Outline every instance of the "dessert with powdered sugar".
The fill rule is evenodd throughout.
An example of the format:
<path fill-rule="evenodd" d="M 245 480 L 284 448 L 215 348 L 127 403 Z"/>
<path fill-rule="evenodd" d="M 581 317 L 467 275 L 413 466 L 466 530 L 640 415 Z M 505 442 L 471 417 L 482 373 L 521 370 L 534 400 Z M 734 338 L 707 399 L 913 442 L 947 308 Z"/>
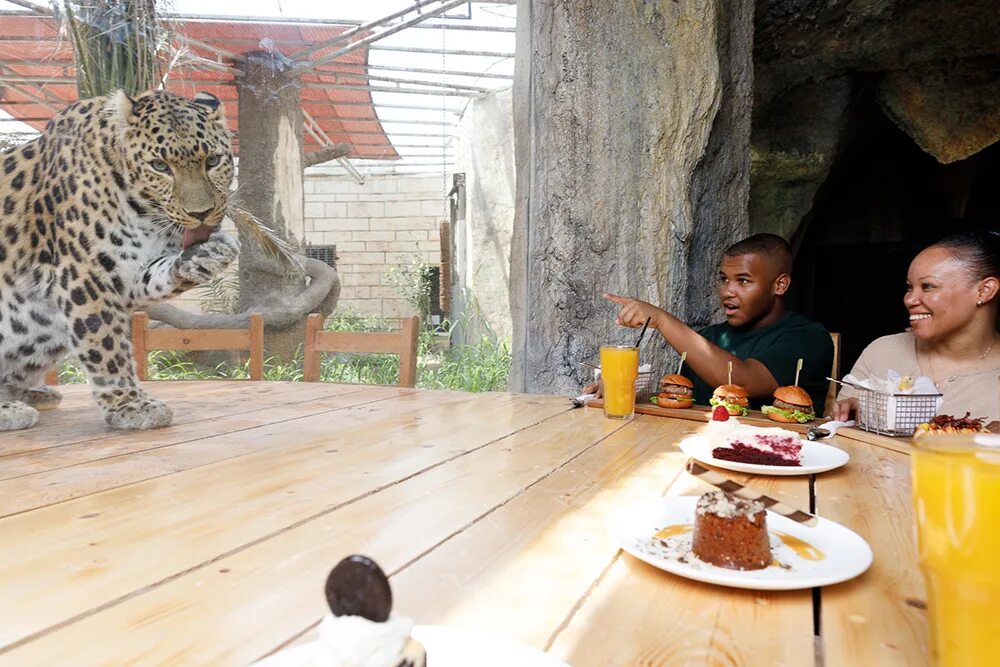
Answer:
<path fill-rule="evenodd" d="M 717 489 L 701 495 L 697 502 L 691 550 L 700 560 L 723 568 L 741 570 L 755 570 L 767 567 L 772 559 L 764 506 L 760 501 L 737 498 Z"/>

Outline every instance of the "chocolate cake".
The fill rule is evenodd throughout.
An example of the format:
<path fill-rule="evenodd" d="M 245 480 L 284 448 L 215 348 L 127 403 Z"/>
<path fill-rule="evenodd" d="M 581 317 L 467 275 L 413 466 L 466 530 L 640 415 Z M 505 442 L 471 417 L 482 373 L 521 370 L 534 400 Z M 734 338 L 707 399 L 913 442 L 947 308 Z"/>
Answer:
<path fill-rule="evenodd" d="M 761 502 L 734 497 L 716 489 L 701 496 L 697 502 L 692 544 L 692 551 L 701 560 L 723 568 L 739 570 L 755 570 L 767 567 L 772 560 L 764 507 Z"/>

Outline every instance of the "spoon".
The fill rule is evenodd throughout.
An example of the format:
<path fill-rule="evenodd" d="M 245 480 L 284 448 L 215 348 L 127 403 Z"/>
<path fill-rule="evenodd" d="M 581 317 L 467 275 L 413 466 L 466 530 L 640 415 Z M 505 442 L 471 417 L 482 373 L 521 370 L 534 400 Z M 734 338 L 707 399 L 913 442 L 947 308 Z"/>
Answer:
<path fill-rule="evenodd" d="M 808 440 L 813 441 L 835 435 L 839 427 L 846 426 L 844 427 L 854 426 L 855 422 L 853 419 L 848 421 L 830 421 L 825 423 L 821 426 L 814 426 L 809 428 L 806 435 Z"/>

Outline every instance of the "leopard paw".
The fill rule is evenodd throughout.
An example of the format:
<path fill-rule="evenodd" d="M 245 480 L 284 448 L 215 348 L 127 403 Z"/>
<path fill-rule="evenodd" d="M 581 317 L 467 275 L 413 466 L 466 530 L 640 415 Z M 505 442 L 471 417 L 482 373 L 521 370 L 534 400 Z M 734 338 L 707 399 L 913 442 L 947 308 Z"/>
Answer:
<path fill-rule="evenodd" d="M 149 429 L 167 426 L 172 422 L 173 411 L 164 403 L 156 399 L 145 397 L 141 397 L 134 400 L 120 404 L 106 411 L 105 416 L 106 421 L 110 426 L 120 429 Z"/>
<path fill-rule="evenodd" d="M 9 431 L 25 429 L 33 426 L 37 423 L 39 416 L 38 411 L 34 408 L 21 401 L 5 401 L 0 404 L 0 431 Z"/>
<path fill-rule="evenodd" d="M 236 237 L 226 232 L 219 232 L 212 235 L 207 241 L 191 246 L 183 251 L 175 266 L 175 273 L 182 280 L 194 283 L 203 283 L 222 273 L 236 257 L 239 251 L 240 245 Z"/>
<path fill-rule="evenodd" d="M 27 389 L 22 392 L 20 396 L 20 400 L 35 408 L 36 410 L 43 411 L 55 409 L 60 403 L 62 399 L 61 393 L 49 387 L 38 387 L 33 389 Z"/>

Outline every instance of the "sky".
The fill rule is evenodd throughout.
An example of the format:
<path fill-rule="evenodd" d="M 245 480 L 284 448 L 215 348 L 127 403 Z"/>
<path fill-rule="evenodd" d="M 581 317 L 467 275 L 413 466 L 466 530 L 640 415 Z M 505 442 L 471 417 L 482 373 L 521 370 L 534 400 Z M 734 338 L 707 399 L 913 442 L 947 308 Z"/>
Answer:
<path fill-rule="evenodd" d="M 468 50 L 513 53 L 515 40 L 512 32 L 501 33 L 474 31 L 409 28 L 378 41 L 377 45 L 431 49 L 436 53 L 422 53 L 370 50 L 369 63 L 372 68 L 380 65 L 513 75 L 514 58 L 505 58 L 442 54 L 439 50 Z M 412 0 L 241 0 L 237 3 L 227 0 L 173 0 L 165 5 L 166 11 L 184 15 L 301 18 L 332 20 L 339 19 L 368 22 L 414 6 Z M 435 144 L 434 148 L 397 148 L 409 164 L 434 163 L 440 168 L 441 140 L 393 136 L 405 132 L 447 133 L 471 98 L 424 94 L 420 95 L 372 92 L 377 112 L 394 144 Z M 489 4 L 472 1 L 448 11 L 444 17 L 436 16 L 425 19 L 428 24 L 487 25 L 514 28 L 516 8 L 514 4 Z M 399 79 L 417 79 L 498 89 L 511 86 L 511 80 L 419 73 L 373 71 L 372 73 Z M 30 129 L 20 123 L 2 122 L 0 132 Z M 433 107 L 429 110 L 396 109 L 383 106 L 389 104 Z M 23 9 L 0 0 L 0 10 L 19 10 Z M 415 14 L 409 13 L 396 21 L 412 18 Z M 438 157 L 416 157 L 431 152 Z M 448 123 L 440 132 L 441 126 L 425 123 Z M 363 161 L 364 166 L 376 169 L 371 162 Z M 407 121 L 424 121 L 416 126 Z M 238 4 L 240 14 L 231 9 Z M 431 3 L 427 9 L 431 9 L 439 3 Z"/>

